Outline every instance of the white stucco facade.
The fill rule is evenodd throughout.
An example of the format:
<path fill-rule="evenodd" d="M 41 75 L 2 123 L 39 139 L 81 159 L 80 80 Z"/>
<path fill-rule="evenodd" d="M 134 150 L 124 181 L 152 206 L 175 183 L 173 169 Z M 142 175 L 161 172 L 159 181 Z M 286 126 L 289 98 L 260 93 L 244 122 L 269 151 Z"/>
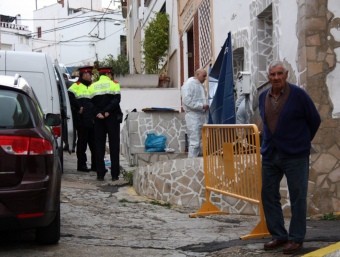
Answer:
<path fill-rule="evenodd" d="M 294 77 L 298 78 L 298 70 L 297 65 L 299 56 L 297 55 L 298 45 L 297 29 L 298 4 L 296 0 L 287 0 L 281 1 L 279 5 L 277 5 L 278 16 L 279 18 L 277 26 L 276 33 L 278 33 L 279 43 L 278 41 L 279 51 L 279 59 L 288 61 L 287 62 L 291 65 L 294 72 Z M 289 19 L 286 18 L 287 14 L 289 14 Z M 298 80 L 296 84 L 300 84 Z"/>
<path fill-rule="evenodd" d="M 334 70 L 328 74 L 326 82 L 328 87 L 330 97 L 332 101 L 334 109 L 333 110 L 332 114 L 333 118 L 340 118 L 340 82 L 339 84 L 340 78 L 340 47 L 336 48 L 334 51 L 336 55 L 336 66 Z M 337 18 L 338 20 L 340 17 L 340 6 L 339 1 L 335 0 L 328 0 L 328 10 L 334 14 L 333 20 Z M 338 23 L 337 26 L 330 29 L 330 33 L 334 38 L 335 41 L 340 42 L 340 26 Z"/>
<path fill-rule="evenodd" d="M 214 0 L 211 5 L 212 9 L 213 17 L 212 15 L 213 23 L 213 55 L 214 59 L 216 59 L 224 43 L 228 36 L 228 32 L 236 33 L 239 31 L 248 30 L 250 26 L 250 1 L 246 0 L 236 1 L 227 2 L 223 0 Z M 250 67 L 245 67 L 245 70 L 250 70 Z M 248 38 L 249 42 L 252 39 Z"/>
<path fill-rule="evenodd" d="M 73 66 L 92 65 L 97 60 L 101 61 L 111 53 L 116 58 L 120 53 L 120 36 L 125 34 L 125 26 L 120 12 L 111 10 L 106 11 L 102 9 L 101 0 L 93 1 L 64 0 L 64 5 L 58 4 L 59 3 L 34 11 L 34 21 L 35 33 L 39 27 L 41 28 L 41 38 L 36 33 L 33 40 L 33 51 L 42 51 L 48 53 L 52 59 L 56 59 L 67 66 Z M 119 25 L 117 21 L 121 21 Z"/>
<path fill-rule="evenodd" d="M 123 83 L 121 90 L 121 109 L 125 115 L 135 108 L 140 111 L 144 108 L 159 107 L 166 108 L 170 108 L 181 111 L 180 83 L 179 81 L 180 73 L 179 44 L 178 24 L 177 1 L 167 0 L 151 0 L 144 6 L 144 1 L 140 1 L 140 6 L 138 6 L 138 1 L 128 1 L 126 25 L 127 29 L 127 47 L 131 73 L 143 73 L 142 69 L 135 71 L 136 63 L 140 58 L 142 48 L 141 43 L 144 39 L 144 32 L 149 23 L 155 16 L 155 12 L 159 12 L 163 6 L 169 15 L 170 25 L 170 44 L 169 55 L 170 59 L 168 69 L 171 80 L 171 88 L 152 88 L 150 82 L 150 87 L 138 88 L 124 88 Z"/>
<path fill-rule="evenodd" d="M 22 25 L 21 23 L 21 19 L 20 15 L 16 15 L 16 20 L 10 23 L 8 22 L 0 22 L 0 49 L 3 50 L 27 51 L 31 51 L 32 43 L 32 41 L 30 35 L 31 31 L 28 30 L 28 26 Z"/>

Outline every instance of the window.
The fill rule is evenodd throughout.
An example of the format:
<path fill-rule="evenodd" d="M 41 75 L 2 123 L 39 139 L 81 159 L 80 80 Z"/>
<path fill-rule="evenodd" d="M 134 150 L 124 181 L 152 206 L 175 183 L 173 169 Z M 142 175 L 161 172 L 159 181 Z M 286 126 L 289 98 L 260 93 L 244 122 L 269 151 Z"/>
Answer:
<path fill-rule="evenodd" d="M 41 28 L 42 27 L 37 27 L 37 37 L 40 38 L 41 38 L 42 33 Z"/>
<path fill-rule="evenodd" d="M 2 90 L 0 93 L 0 107 L 2 110 L 6 109 L 6 112 L 2 113 L 0 121 L 0 126 L 2 129 L 25 128 L 32 128 L 32 121 L 30 115 L 32 111 L 29 102 L 29 98 L 26 96 L 17 92 Z"/>
<path fill-rule="evenodd" d="M 148 7 L 151 1 L 152 0 L 144 0 L 144 6 L 147 7 Z"/>

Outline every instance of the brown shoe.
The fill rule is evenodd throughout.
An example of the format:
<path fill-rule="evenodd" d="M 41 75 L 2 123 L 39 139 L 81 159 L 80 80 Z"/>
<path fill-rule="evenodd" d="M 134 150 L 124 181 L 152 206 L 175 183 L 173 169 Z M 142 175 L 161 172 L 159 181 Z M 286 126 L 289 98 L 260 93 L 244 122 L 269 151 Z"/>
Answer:
<path fill-rule="evenodd" d="M 264 250 L 271 250 L 276 249 L 281 246 L 287 243 L 287 240 L 274 239 L 269 242 L 264 244 Z"/>
<path fill-rule="evenodd" d="M 302 249 L 303 243 L 301 242 L 296 242 L 289 240 L 287 244 L 285 246 L 283 250 L 283 254 L 291 254 L 300 249 L 301 247 Z"/>

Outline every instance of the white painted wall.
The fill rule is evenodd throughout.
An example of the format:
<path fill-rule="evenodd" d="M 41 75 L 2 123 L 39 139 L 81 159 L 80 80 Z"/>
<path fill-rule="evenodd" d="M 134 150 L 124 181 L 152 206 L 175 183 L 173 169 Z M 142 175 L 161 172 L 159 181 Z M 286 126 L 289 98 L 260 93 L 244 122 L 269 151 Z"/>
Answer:
<path fill-rule="evenodd" d="M 178 29 L 178 2 L 176 1 L 167 1 L 166 4 L 166 9 L 169 14 L 170 26 L 170 43 L 169 56 L 174 56 L 174 55 L 177 50 L 177 61 L 175 64 L 175 60 L 171 60 L 171 66 L 173 70 L 175 66 L 178 69 L 172 72 L 171 80 L 173 81 L 172 86 L 175 87 L 180 87 L 180 72 L 181 74 L 180 67 L 180 44 L 179 46 L 180 41 Z M 177 75 L 177 77 L 174 76 Z M 169 66 L 170 68 L 170 63 Z"/>
<path fill-rule="evenodd" d="M 102 0 L 64 0 L 66 6 L 67 2 L 68 3 L 70 7 L 75 8 L 85 8 L 93 10 L 101 10 L 102 8 Z"/>
<path fill-rule="evenodd" d="M 20 30 L 16 29 L 17 27 L 15 29 L 4 27 L 0 27 L 1 38 L 0 42 L 1 50 L 6 50 L 27 51 L 31 51 L 32 43 L 32 39 L 28 36 L 31 32 L 32 31 L 24 30 Z M 2 26 L 6 26 L 8 25 L 3 22 L 2 21 Z M 26 27 L 27 29 L 26 25 L 21 27 Z"/>
<path fill-rule="evenodd" d="M 144 40 L 144 31 L 151 19 L 156 15 L 153 13 L 159 11 L 166 2 L 166 10 L 169 15 L 172 31 L 170 40 L 171 42 L 171 48 L 170 52 L 179 51 L 178 19 L 177 18 L 177 1 L 169 0 L 151 0 L 148 7 L 144 7 L 144 1 L 141 1 L 141 9 L 137 9 L 135 2 L 137 1 L 132 1 L 131 10 L 128 6 L 127 22 L 126 20 L 127 28 L 127 32 L 130 38 L 127 38 L 127 42 L 130 55 L 130 69 L 133 68 L 133 54 L 139 55 L 141 53 L 133 53 L 133 49 L 132 40 L 135 36 L 136 27 L 139 23 L 141 27 L 141 37 L 139 41 Z M 141 89 L 131 88 L 121 88 L 121 108 L 125 116 L 128 113 L 135 108 L 140 111 L 144 108 L 158 107 L 167 108 L 171 108 L 180 111 L 181 109 L 181 105 L 180 88 L 145 88 Z M 177 74 L 180 74 L 179 57 L 177 66 L 178 68 Z"/>
<path fill-rule="evenodd" d="M 214 58 L 216 59 L 228 35 L 228 32 L 235 32 L 239 30 L 242 30 L 247 27 L 250 28 L 250 18 L 249 7 L 251 0 L 228 1 L 222 0 L 212 0 L 213 16 L 213 32 L 214 40 L 213 38 Z"/>
<path fill-rule="evenodd" d="M 340 116 L 340 82 L 339 84 L 340 78 L 340 47 L 334 49 L 336 56 L 336 66 L 334 70 L 327 75 L 326 82 L 329 91 L 329 95 L 332 101 L 334 109 L 333 110 L 332 114 L 333 118 L 339 118 Z M 328 0 L 328 10 L 334 14 L 334 15 L 333 19 L 340 18 L 340 5 L 338 0 Z M 330 32 L 334 38 L 335 41 L 340 42 L 340 31 L 339 27 L 337 28 L 331 28 Z M 339 23 L 338 26 L 340 26 Z"/>
<path fill-rule="evenodd" d="M 93 65 L 95 59 L 101 61 L 110 54 L 116 57 L 120 54 L 120 35 L 125 35 L 125 27 L 121 13 L 117 13 L 113 14 L 108 12 L 104 14 L 101 7 L 101 0 L 84 1 L 70 0 L 69 5 L 70 8 L 79 8 L 80 6 L 88 8 L 76 13 L 68 15 L 67 1 L 65 0 L 65 5 L 56 4 L 34 11 L 34 19 L 49 19 L 47 20 L 37 20 L 33 23 L 35 28 L 42 27 L 42 38 L 35 37 L 33 45 L 33 51 L 42 51 L 48 53 L 52 59 L 56 59 L 67 66 L 72 66 Z M 113 25 L 116 20 L 122 21 L 121 25 Z M 94 11 L 94 8 L 99 8 L 100 11 Z M 92 1 L 92 11 L 90 10 Z M 49 33 L 44 33 L 48 31 L 52 31 Z"/>
<path fill-rule="evenodd" d="M 120 105 L 124 115 L 130 112 L 135 108 L 140 111 L 144 108 L 158 107 L 167 108 L 171 108 L 180 111 L 181 107 L 180 93 L 180 89 L 176 88 L 166 88 L 144 89 L 135 89 L 121 88 L 121 101 Z"/>
<path fill-rule="evenodd" d="M 32 46 L 33 51 L 45 52 L 54 60 L 57 55 L 57 42 L 58 40 L 56 30 L 58 28 L 59 8 L 61 8 L 61 4 L 55 4 L 33 11 L 34 23 L 34 33 L 37 33 L 39 27 L 41 27 L 42 33 L 41 38 L 38 38 L 37 34 L 34 34 L 32 41 L 33 41 Z M 44 33 L 48 31 L 52 31 L 48 33 Z"/>
<path fill-rule="evenodd" d="M 227 2 L 224 0 L 213 0 L 213 11 L 214 15 L 213 19 L 214 29 L 214 47 L 215 57 L 216 59 L 227 37 L 229 30 L 233 33 L 240 31 L 246 28 L 250 31 L 250 6 L 251 0 L 244 0 Z M 286 0 L 284 1 L 279 1 L 279 5 L 277 9 L 279 12 L 280 21 L 279 32 L 279 55 L 282 60 L 285 59 L 294 66 L 293 68 L 297 71 L 296 63 L 297 55 L 297 48 L 298 40 L 296 34 L 297 12 L 297 5 L 296 0 Z M 289 15 L 289 19 L 286 19 L 287 15 Z"/>
<path fill-rule="evenodd" d="M 297 16 L 298 8 L 296 0 L 283 0 L 285 1 L 280 1 L 279 5 L 277 9 L 279 12 L 280 23 L 278 27 L 279 39 L 279 56 L 281 60 L 287 60 L 287 62 L 291 64 L 295 74 L 295 78 L 299 79 L 297 64 L 299 58 L 297 53 L 298 49 L 297 26 Z M 289 15 L 289 19 L 285 18 Z M 299 81 L 297 83 L 299 86 Z"/>

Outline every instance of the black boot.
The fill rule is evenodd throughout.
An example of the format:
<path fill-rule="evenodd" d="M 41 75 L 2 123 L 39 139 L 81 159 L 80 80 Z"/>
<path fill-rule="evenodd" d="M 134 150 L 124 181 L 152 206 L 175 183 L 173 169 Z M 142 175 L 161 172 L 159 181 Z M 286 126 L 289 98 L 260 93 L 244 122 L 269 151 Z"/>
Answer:
<path fill-rule="evenodd" d="M 91 170 L 89 169 L 88 169 L 86 165 L 80 165 L 82 166 L 78 166 L 77 170 L 80 171 L 84 172 L 88 172 Z"/>

